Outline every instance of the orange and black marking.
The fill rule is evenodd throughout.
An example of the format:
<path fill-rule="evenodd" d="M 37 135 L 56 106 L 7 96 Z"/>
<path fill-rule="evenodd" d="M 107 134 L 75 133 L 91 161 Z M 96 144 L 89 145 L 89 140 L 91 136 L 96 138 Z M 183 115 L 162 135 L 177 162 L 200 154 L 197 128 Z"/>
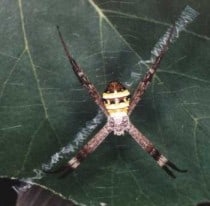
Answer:
<path fill-rule="evenodd" d="M 116 81 L 111 81 L 108 85 L 106 89 L 103 94 L 103 98 L 104 104 L 109 114 L 110 115 L 115 114 L 121 112 L 128 113 L 128 108 L 130 104 L 130 93 L 120 82 Z"/>

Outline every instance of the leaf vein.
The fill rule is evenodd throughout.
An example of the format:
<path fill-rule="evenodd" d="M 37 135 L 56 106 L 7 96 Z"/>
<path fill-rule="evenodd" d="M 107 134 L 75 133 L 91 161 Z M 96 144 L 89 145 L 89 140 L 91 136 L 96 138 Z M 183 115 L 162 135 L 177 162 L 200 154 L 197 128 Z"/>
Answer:
<path fill-rule="evenodd" d="M 196 77 L 186 74 L 180 73 L 181 72 L 171 71 L 159 69 L 158 72 L 161 73 L 161 72 L 164 73 L 172 74 L 184 77 L 192 80 L 199 81 L 205 83 L 210 83 L 210 81 L 209 81 Z"/>
<path fill-rule="evenodd" d="M 120 15 L 117 17 L 122 18 L 124 18 L 137 19 L 141 21 L 145 21 L 144 22 L 156 24 L 168 27 L 173 25 L 169 23 L 167 23 L 160 21 L 150 18 L 146 17 L 142 17 L 131 14 L 121 12 L 112 10 L 105 9 L 101 10 L 105 13 L 115 14 L 116 15 Z M 184 32 L 188 33 L 192 35 L 202 39 L 210 41 L 210 37 L 205 35 L 199 34 L 195 32 L 185 29 Z"/>
<path fill-rule="evenodd" d="M 26 50 L 24 49 L 18 58 L 17 57 L 14 65 L 10 71 L 8 76 L 4 82 L 3 83 L 2 90 L 1 88 L 0 95 L 0 100 L 1 100 L 7 85 L 8 85 L 8 83 L 11 77 L 15 70 L 17 65 L 21 59 L 24 54 Z"/>
<path fill-rule="evenodd" d="M 45 117 L 47 119 L 49 119 L 48 115 L 47 108 L 44 98 L 41 88 L 37 72 L 35 65 L 34 65 L 32 56 L 30 50 L 28 41 L 25 27 L 24 16 L 22 2 L 22 0 L 18 0 L 18 3 L 20 12 L 20 16 L 22 29 L 24 41 L 25 46 L 25 50 L 27 51 L 31 65 L 34 77 L 36 81 L 38 91 L 40 96 L 41 102 L 43 106 Z"/>

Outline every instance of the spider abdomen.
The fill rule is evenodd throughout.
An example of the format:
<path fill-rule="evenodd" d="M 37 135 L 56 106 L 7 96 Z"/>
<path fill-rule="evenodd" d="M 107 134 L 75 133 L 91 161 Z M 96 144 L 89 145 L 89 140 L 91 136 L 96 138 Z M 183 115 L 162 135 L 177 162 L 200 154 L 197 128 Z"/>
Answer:
<path fill-rule="evenodd" d="M 116 81 L 113 81 L 109 83 L 106 89 L 103 94 L 103 98 L 104 104 L 110 116 L 117 116 L 114 114 L 119 113 L 123 113 L 127 114 L 128 113 L 128 109 L 130 102 L 130 93 L 120 82 Z"/>

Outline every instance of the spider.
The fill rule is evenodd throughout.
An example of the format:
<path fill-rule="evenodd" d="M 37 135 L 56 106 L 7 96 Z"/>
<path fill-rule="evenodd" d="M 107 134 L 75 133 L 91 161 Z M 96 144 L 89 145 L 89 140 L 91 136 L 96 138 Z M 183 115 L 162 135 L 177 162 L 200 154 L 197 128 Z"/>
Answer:
<path fill-rule="evenodd" d="M 111 132 L 118 136 L 124 135 L 125 132 L 128 132 L 134 139 L 157 163 L 165 172 L 173 178 L 177 177 L 172 173 L 172 169 L 179 172 L 185 172 L 188 170 L 183 170 L 178 168 L 175 164 L 170 161 L 162 154 L 158 150 L 151 141 L 140 132 L 130 121 L 129 117 L 136 106 L 141 99 L 144 93 L 152 79 L 156 71 L 159 66 L 162 59 L 169 46 L 172 36 L 175 27 L 170 27 L 169 34 L 159 54 L 142 80 L 138 85 L 131 98 L 130 92 L 118 81 L 111 81 L 108 85 L 104 92 L 101 96 L 95 87 L 90 81 L 82 69 L 73 58 L 68 49 L 61 32 L 57 25 L 58 34 L 66 55 L 70 63 L 75 74 L 81 83 L 88 91 L 90 96 L 94 99 L 95 103 L 99 106 L 107 118 L 107 122 L 100 131 L 96 133 L 94 137 L 85 145 L 79 151 L 74 157 L 70 159 L 66 165 L 62 167 L 55 171 L 47 171 L 48 173 L 63 172 L 67 173 L 75 169 L 80 165 L 81 161 L 85 159 L 89 154 L 95 151 L 95 150 Z"/>

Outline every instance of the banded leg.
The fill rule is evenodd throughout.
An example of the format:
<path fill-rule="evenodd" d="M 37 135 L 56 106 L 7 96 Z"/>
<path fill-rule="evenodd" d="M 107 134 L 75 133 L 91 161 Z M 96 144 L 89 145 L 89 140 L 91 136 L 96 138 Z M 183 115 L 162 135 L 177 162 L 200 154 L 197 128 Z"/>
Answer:
<path fill-rule="evenodd" d="M 161 49 L 159 56 L 157 56 L 154 62 L 151 66 L 150 68 L 144 77 L 142 81 L 140 81 L 137 87 L 132 96 L 130 104 L 128 111 L 128 115 L 130 115 L 131 114 L 133 110 L 141 99 L 142 96 L 147 88 L 149 84 L 152 80 L 153 77 L 159 66 L 164 55 L 168 49 L 175 29 L 175 26 L 174 25 L 169 31 L 168 37 L 165 42 L 165 43 Z"/>
<path fill-rule="evenodd" d="M 107 117 L 108 115 L 108 114 L 107 110 L 104 105 L 101 95 L 100 95 L 95 87 L 90 81 L 87 77 L 82 69 L 73 58 L 67 48 L 67 46 L 59 29 L 59 26 L 57 26 L 57 28 L 60 40 L 63 46 L 66 56 L 67 56 L 69 61 L 72 66 L 72 68 L 75 74 L 83 86 L 87 89 L 89 93 L 96 103 L 104 113 Z"/>
<path fill-rule="evenodd" d="M 108 135 L 111 131 L 108 128 L 108 124 L 105 124 L 103 128 L 90 140 L 89 141 L 86 145 L 84 145 L 82 149 L 80 149 L 78 153 L 74 157 L 70 159 L 66 165 L 62 167 L 57 170 L 51 171 L 44 171 L 47 173 L 56 173 L 61 172 L 63 173 L 62 177 L 63 176 L 69 172 L 74 170 L 75 169 L 80 165 L 81 161 L 83 161 L 87 156 L 89 154 L 95 151 L 95 150 L 103 141 Z"/>
<path fill-rule="evenodd" d="M 143 149 L 144 150 L 152 157 L 163 170 L 165 170 L 167 174 L 174 178 L 176 178 L 176 177 L 173 173 L 169 168 L 173 169 L 179 172 L 187 172 L 187 170 L 183 170 L 178 168 L 175 164 L 170 161 L 156 149 L 154 145 L 132 124 L 130 124 L 130 128 L 128 131 L 129 133 L 135 140 Z"/>

